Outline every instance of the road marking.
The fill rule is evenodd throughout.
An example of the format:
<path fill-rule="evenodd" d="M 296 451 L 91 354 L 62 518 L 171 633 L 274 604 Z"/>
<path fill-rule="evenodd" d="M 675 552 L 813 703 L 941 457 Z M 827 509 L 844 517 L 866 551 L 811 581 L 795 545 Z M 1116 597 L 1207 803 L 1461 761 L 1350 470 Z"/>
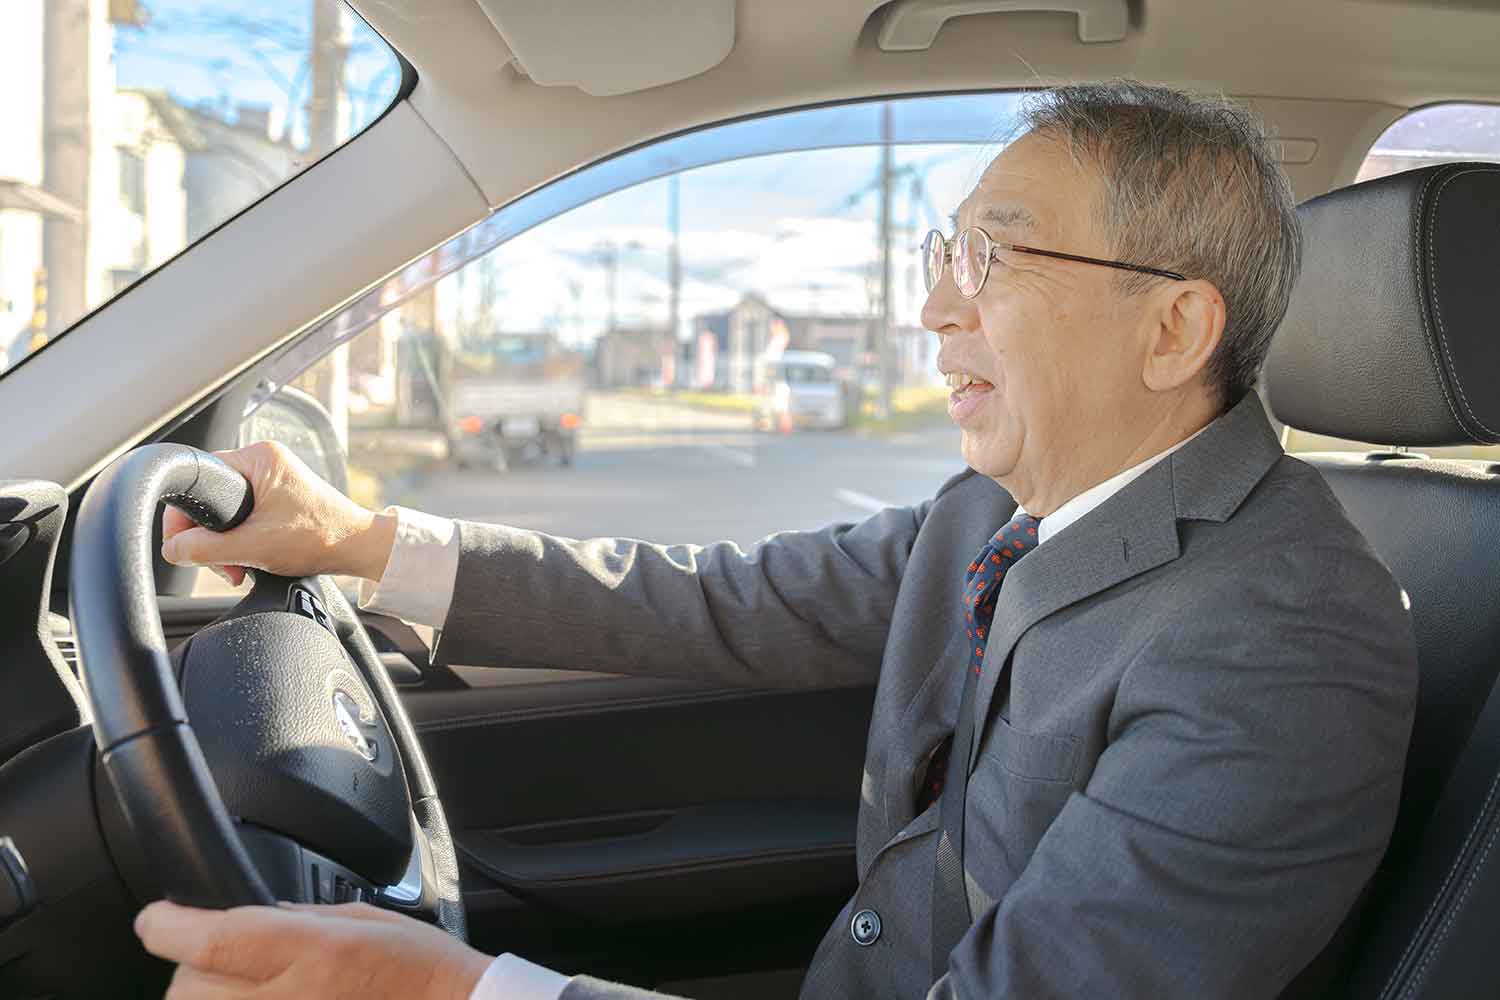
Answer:
<path fill-rule="evenodd" d="M 852 490 L 844 489 L 837 489 L 834 494 L 835 498 L 850 505 L 874 512 L 880 511 L 897 505 Z"/>
<path fill-rule="evenodd" d="M 734 465 L 745 468 L 750 468 L 756 466 L 756 460 L 754 454 L 746 451 L 725 446 L 705 446 L 702 450 L 714 457 Z"/>

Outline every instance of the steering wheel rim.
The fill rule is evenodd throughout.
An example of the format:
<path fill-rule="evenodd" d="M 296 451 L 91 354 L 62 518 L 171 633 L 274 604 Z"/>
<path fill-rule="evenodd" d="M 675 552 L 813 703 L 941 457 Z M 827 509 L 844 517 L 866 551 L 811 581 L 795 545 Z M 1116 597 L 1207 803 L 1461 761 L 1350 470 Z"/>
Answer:
<path fill-rule="evenodd" d="M 157 444 L 130 451 L 102 471 L 86 493 L 75 524 L 69 584 L 70 611 L 93 715 L 97 751 L 162 894 L 176 902 L 211 908 L 272 904 L 277 900 L 236 829 L 191 723 L 163 631 L 154 591 L 153 535 L 159 500 L 168 502 L 211 530 L 227 531 L 248 517 L 254 502 L 248 481 L 213 455 L 183 445 Z M 339 590 L 321 577 L 298 581 L 257 573 L 255 586 L 240 607 L 266 604 L 267 594 L 299 584 L 320 594 L 332 620 L 332 630 L 370 689 L 396 746 L 409 795 L 413 827 L 413 854 L 404 883 L 417 871 L 420 885 L 377 894 L 377 900 L 397 910 L 426 916 L 463 941 L 467 930 L 459 884 L 456 854 L 436 785 L 412 724 L 367 632 Z"/>

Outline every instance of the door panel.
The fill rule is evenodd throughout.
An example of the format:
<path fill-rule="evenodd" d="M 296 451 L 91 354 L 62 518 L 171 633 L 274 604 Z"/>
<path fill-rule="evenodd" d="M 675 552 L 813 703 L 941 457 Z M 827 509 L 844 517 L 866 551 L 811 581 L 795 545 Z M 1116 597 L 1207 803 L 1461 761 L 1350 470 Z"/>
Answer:
<path fill-rule="evenodd" d="M 445 799 L 465 867 L 464 881 L 476 945 L 494 950 L 527 948 L 527 957 L 638 983 L 802 967 L 856 883 L 854 848 L 859 782 L 873 689 L 803 692 L 724 691 L 668 680 L 530 670 L 458 667 L 452 673 L 467 685 L 460 689 L 407 691 L 407 700 Z"/>

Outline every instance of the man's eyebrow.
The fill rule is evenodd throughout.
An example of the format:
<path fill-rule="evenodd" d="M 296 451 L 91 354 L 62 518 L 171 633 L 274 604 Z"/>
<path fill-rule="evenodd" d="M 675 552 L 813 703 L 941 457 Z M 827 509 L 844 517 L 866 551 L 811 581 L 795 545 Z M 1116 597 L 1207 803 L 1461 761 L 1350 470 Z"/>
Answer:
<path fill-rule="evenodd" d="M 1029 230 L 1036 229 L 1036 220 L 1033 214 L 1025 208 L 992 206 L 983 210 L 980 214 L 979 221 L 984 222 L 991 222 L 1001 227 L 1023 228 Z"/>

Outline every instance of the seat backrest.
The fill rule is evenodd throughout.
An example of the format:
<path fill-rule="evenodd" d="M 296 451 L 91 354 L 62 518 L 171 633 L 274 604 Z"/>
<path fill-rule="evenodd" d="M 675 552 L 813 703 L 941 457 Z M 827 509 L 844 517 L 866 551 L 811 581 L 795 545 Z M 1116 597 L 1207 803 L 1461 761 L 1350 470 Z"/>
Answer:
<path fill-rule="evenodd" d="M 1500 465 L 1480 460 L 1434 460 L 1406 452 L 1299 454 L 1318 468 L 1408 595 L 1419 654 L 1419 698 L 1397 824 L 1378 874 L 1330 948 L 1289 993 L 1391 998 L 1478 996 L 1494 992 L 1490 940 L 1500 912 L 1500 852 L 1490 852 L 1500 829 Z M 1500 443 L 1500 278 L 1493 272 L 1500 255 L 1500 165 L 1460 163 L 1413 171 L 1336 191 L 1302 205 L 1305 267 L 1265 368 L 1266 391 L 1273 413 L 1292 428 L 1404 448 Z"/>

